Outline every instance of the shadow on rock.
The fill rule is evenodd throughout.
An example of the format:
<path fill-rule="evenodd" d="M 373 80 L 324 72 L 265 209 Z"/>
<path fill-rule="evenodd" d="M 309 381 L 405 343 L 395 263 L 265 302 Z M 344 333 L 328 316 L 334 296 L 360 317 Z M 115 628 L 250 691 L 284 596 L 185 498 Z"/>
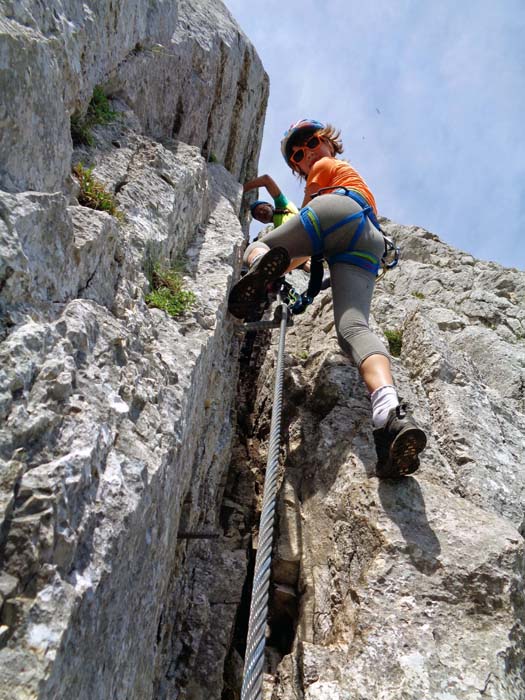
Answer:
<path fill-rule="evenodd" d="M 378 494 L 385 512 L 399 528 L 407 546 L 406 550 L 415 567 L 421 572 L 430 575 L 442 566 L 439 557 L 441 550 L 439 540 L 428 522 L 422 490 L 417 480 L 411 477 L 406 477 L 399 480 L 384 480 L 379 483 Z"/>

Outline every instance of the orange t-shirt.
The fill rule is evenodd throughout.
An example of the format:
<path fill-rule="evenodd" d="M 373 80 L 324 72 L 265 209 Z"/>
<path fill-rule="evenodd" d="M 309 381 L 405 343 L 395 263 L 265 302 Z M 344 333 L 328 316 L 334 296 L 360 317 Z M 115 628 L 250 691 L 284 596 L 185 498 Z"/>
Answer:
<path fill-rule="evenodd" d="M 357 191 L 371 206 L 377 216 L 377 207 L 374 197 L 366 183 L 356 170 L 347 162 L 333 157 L 326 156 L 317 161 L 312 167 L 308 175 L 306 183 L 307 188 L 314 183 L 320 189 L 327 187 L 345 187 L 349 189 Z"/>

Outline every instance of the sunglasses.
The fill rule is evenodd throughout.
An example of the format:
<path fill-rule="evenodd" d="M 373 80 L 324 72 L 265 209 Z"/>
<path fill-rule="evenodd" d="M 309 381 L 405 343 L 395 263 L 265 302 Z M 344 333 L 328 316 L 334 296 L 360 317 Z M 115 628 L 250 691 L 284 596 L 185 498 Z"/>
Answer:
<path fill-rule="evenodd" d="M 314 135 L 315 136 L 310 137 L 306 143 L 299 147 L 296 147 L 291 156 L 291 160 L 298 165 L 303 159 L 305 155 L 305 148 L 312 150 L 316 149 L 319 145 L 320 141 L 319 137 Z"/>

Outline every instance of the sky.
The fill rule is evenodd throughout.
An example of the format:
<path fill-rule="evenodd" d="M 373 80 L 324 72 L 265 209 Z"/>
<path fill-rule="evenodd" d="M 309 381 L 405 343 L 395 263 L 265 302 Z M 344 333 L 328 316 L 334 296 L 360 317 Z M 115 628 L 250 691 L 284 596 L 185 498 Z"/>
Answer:
<path fill-rule="evenodd" d="M 309 0 L 223 0 L 231 13 L 254 45 L 270 78 L 270 93 L 258 174 L 270 174 L 288 198 L 300 206 L 304 187 L 292 175 L 280 153 L 280 141 L 289 124 L 305 117 L 331 123 L 340 129 L 345 150 L 343 156 L 360 172 L 374 194 L 380 214 L 400 224 L 420 226 L 439 236 L 444 241 L 478 258 L 525 270 L 525 0 L 328 0 L 324 2 Z M 267 191 L 260 189 L 259 198 L 268 199 Z M 255 222 L 252 231 L 262 227 Z"/>

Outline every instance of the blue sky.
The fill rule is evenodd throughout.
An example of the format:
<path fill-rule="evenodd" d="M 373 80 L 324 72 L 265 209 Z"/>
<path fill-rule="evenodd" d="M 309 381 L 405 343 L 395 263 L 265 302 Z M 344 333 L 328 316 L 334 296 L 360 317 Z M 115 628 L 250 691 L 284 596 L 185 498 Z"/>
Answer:
<path fill-rule="evenodd" d="M 415 224 L 431 231 L 447 242 L 480 258 L 525 270 L 525 0 L 368 0 L 334 0 L 324 3 L 308 0 L 225 0 L 226 5 L 255 46 L 270 79 L 270 94 L 258 174 L 269 173 L 292 201 L 302 203 L 302 188 L 288 170 L 278 148 L 284 130 L 296 119 L 314 118 L 341 128 L 346 157 L 361 173 L 374 193 L 380 213 L 401 224 Z"/>

